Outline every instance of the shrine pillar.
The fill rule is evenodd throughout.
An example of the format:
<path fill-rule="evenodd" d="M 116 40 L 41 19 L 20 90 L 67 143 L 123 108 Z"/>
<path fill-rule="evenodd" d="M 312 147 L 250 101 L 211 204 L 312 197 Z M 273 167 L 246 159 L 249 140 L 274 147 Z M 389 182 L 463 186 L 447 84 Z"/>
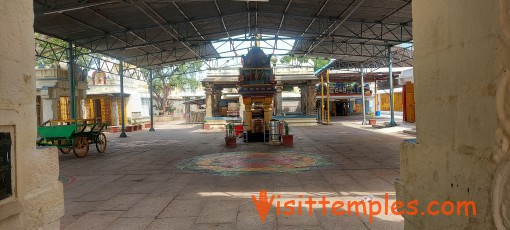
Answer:
<path fill-rule="evenodd" d="M 217 89 L 213 90 L 213 98 L 212 115 L 215 116 L 221 116 L 219 109 L 219 102 L 221 99 L 222 94 L 222 90 L 220 89 Z"/>
<path fill-rule="evenodd" d="M 252 113 L 252 99 L 250 98 L 243 98 L 243 103 L 245 108 L 244 113 L 244 126 L 246 131 L 251 131 Z"/>
<path fill-rule="evenodd" d="M 245 111 L 245 104 L 243 102 L 243 96 L 241 95 L 239 95 L 239 115 L 242 121 L 243 119 L 244 121 L 245 115 L 244 117 L 244 112 L 242 111 Z"/>
<path fill-rule="evenodd" d="M 213 102 L 212 97 L 213 91 L 211 87 L 209 86 L 208 85 L 205 89 L 206 99 L 206 113 L 205 117 L 211 117 L 213 116 L 212 112 L 213 110 L 212 106 Z"/>
<path fill-rule="evenodd" d="M 118 100 L 117 96 L 112 98 L 111 109 L 111 125 L 114 126 L 118 126 L 119 124 L 119 119 L 118 102 L 117 104 Z"/>
<path fill-rule="evenodd" d="M 279 116 L 282 114 L 283 110 L 282 100 L 282 96 L 283 86 L 281 85 L 277 85 L 276 88 L 276 93 L 274 97 L 274 103 L 276 115 Z"/>
<path fill-rule="evenodd" d="M 317 114 L 316 107 L 316 88 L 315 84 L 311 83 L 309 83 L 306 88 L 307 88 L 307 99 L 306 114 L 309 115 L 315 115 Z"/>
<path fill-rule="evenodd" d="M 269 129 L 269 123 L 272 118 L 273 105 L 272 102 L 272 97 L 265 97 L 264 100 L 263 104 L 264 112 L 264 116 L 265 130 Z"/>
<path fill-rule="evenodd" d="M 308 94 L 307 89 L 308 91 L 307 86 L 302 86 L 298 87 L 300 88 L 301 99 L 300 101 L 301 113 L 303 114 L 307 114 L 307 110 L 308 106 L 307 107 L 308 102 L 307 95 Z"/>

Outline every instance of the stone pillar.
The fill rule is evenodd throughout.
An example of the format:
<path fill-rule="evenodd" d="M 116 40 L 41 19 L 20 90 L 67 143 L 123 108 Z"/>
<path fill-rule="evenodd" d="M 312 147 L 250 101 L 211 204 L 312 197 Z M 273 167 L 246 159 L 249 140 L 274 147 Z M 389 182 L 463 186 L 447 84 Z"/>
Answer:
<path fill-rule="evenodd" d="M 244 117 L 245 113 L 244 115 L 245 108 L 245 104 L 243 102 L 243 96 L 241 95 L 239 95 L 239 115 L 242 121 L 243 119 L 244 121 Z"/>
<path fill-rule="evenodd" d="M 82 114 L 84 119 L 88 119 L 90 117 L 89 112 L 88 108 L 87 110 L 87 105 L 88 101 L 86 98 L 83 102 L 83 109 L 82 107 L 83 114 Z"/>
<path fill-rule="evenodd" d="M 316 94 L 317 92 L 315 84 L 311 83 L 310 83 L 308 84 L 307 85 L 307 105 L 306 114 L 309 115 L 317 115 L 316 106 Z"/>
<path fill-rule="evenodd" d="M 307 107 L 308 101 L 307 96 L 308 92 L 307 91 L 307 87 L 305 86 L 301 86 L 299 87 L 300 89 L 301 98 L 300 102 L 301 112 L 303 114 L 307 114 Z"/>
<path fill-rule="evenodd" d="M 185 103 L 184 106 L 185 107 L 184 110 L 185 115 L 186 123 L 190 123 L 190 119 L 191 113 L 190 115 L 191 108 L 191 104 L 189 103 Z M 190 99 L 190 97 L 184 97 L 184 101 L 189 101 Z"/>
<path fill-rule="evenodd" d="M 213 112 L 213 100 L 212 96 L 213 92 L 212 88 L 210 86 L 205 88 L 206 100 L 206 113 L 205 117 L 212 117 L 213 115 L 212 110 Z"/>
<path fill-rule="evenodd" d="M 252 99 L 250 98 L 243 98 L 243 103 L 245 107 L 244 114 L 244 126 L 246 130 L 247 131 L 251 131 L 252 113 Z"/>
<path fill-rule="evenodd" d="M 282 97 L 283 85 L 277 85 L 276 88 L 276 92 L 274 96 L 274 104 L 276 111 L 275 111 L 277 116 L 279 116 L 281 115 L 283 111 L 282 104 Z"/>
<path fill-rule="evenodd" d="M 7 176 L 11 178 L 11 184 L 2 184 L 3 196 L 0 201 L 0 229 L 60 229 L 60 219 L 64 213 L 63 184 L 58 180 L 59 174 L 59 161 L 57 148 L 42 147 L 37 149 L 35 144 L 37 123 L 36 106 L 36 81 L 34 65 L 35 61 L 34 42 L 34 13 L 32 0 L 18 0 L 16 1 L 1 1 L 0 6 L 0 28 L 1 32 L 0 47 L 0 114 L 0 139 L 3 146 L 9 146 L 1 151 L 2 165 L 2 177 Z M 8 158 L 10 163 L 4 160 Z"/>
<path fill-rule="evenodd" d="M 219 106 L 219 102 L 221 99 L 222 94 L 222 90 L 220 89 L 217 89 L 213 90 L 213 101 L 212 112 L 213 116 L 220 116 Z"/>
<path fill-rule="evenodd" d="M 118 126 L 119 124 L 119 119 L 118 102 L 117 104 L 118 100 L 117 96 L 112 98 L 111 107 L 111 118 L 112 126 Z"/>
<path fill-rule="evenodd" d="M 270 97 L 266 97 L 264 100 L 263 106 L 264 110 L 264 116 L 265 128 L 266 130 L 269 129 L 269 123 L 272 118 L 272 111 L 273 113 L 272 107 L 273 109 L 272 98 Z"/>
<path fill-rule="evenodd" d="M 43 111 L 43 122 L 50 120 L 57 120 L 58 118 L 58 107 L 60 102 L 58 99 L 52 98 L 48 100 L 43 100 L 43 106 L 44 104 Z"/>
<path fill-rule="evenodd" d="M 214 88 L 212 91 L 211 98 L 211 113 L 213 117 L 217 116 L 217 92 Z"/>
<path fill-rule="evenodd" d="M 60 89 L 56 88 L 50 88 L 48 91 L 49 98 L 51 101 L 50 105 L 51 111 L 51 117 L 48 119 L 46 120 L 57 120 L 59 119 L 59 115 L 60 97 L 61 93 Z"/>
<path fill-rule="evenodd" d="M 79 102 L 79 112 L 77 116 L 81 119 L 84 119 L 86 116 L 87 111 L 86 106 L 86 99 L 81 99 Z"/>
<path fill-rule="evenodd" d="M 417 133 L 416 142 L 403 142 L 400 147 L 400 176 L 396 184 L 397 199 L 406 203 L 412 200 L 417 200 L 423 205 L 435 200 L 442 204 L 446 201 L 471 203 L 467 217 L 463 207 L 460 216 L 404 215 L 405 229 L 510 229 L 510 160 L 510 95 L 510 14 L 510 4 L 509 0 L 491 1 L 470 0 L 458 1 L 428 0 L 414 0 L 412 4 L 413 10 L 414 69 Z M 418 213 L 427 211 L 425 206 L 419 205 Z M 476 216 L 473 215 L 473 204 L 476 204 Z"/>

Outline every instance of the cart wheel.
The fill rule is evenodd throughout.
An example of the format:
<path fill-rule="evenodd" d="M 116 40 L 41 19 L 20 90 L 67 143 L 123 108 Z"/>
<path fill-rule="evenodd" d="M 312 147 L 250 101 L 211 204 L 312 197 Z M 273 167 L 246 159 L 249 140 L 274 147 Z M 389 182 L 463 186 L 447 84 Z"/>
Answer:
<path fill-rule="evenodd" d="M 106 149 L 107 145 L 107 140 L 106 136 L 102 133 L 99 133 L 95 140 L 96 144 L 96 148 L 99 153 L 104 153 Z"/>
<path fill-rule="evenodd" d="M 62 148 L 58 148 L 60 152 L 64 154 L 68 154 L 71 150 L 71 148 L 64 147 Z M 67 140 L 61 140 L 59 144 L 64 146 L 67 145 L 68 145 Z"/>
<path fill-rule="evenodd" d="M 86 156 L 89 150 L 89 146 L 88 139 L 85 137 L 76 137 L 74 141 L 73 152 L 75 155 L 76 156 L 82 158 Z"/>
<path fill-rule="evenodd" d="M 71 148 L 59 148 L 59 151 L 64 154 L 68 154 L 71 150 Z"/>

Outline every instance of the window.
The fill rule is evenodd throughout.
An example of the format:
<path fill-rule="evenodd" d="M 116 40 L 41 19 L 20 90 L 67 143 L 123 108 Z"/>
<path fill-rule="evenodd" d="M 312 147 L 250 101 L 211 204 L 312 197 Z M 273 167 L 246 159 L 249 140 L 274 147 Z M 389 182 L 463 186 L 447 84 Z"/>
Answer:
<path fill-rule="evenodd" d="M 143 117 L 147 117 L 150 116 L 150 99 L 146 98 L 142 98 L 141 100 L 142 104 L 141 109 L 141 114 L 139 114 Z"/>
<path fill-rule="evenodd" d="M 10 197 L 12 194 L 12 164 L 11 160 L 12 158 L 11 153 L 12 145 L 11 136 L 9 132 L 0 132 L 0 200 Z"/>

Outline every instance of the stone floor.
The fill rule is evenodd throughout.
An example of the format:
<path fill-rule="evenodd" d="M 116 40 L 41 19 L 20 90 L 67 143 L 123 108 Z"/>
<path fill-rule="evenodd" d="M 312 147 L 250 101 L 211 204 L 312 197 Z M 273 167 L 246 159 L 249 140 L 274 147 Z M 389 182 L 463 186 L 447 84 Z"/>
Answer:
<path fill-rule="evenodd" d="M 398 148 L 402 140 L 415 137 L 402 132 L 402 127 L 375 129 L 362 125 L 359 116 L 345 118 L 334 118 L 330 126 L 291 127 L 295 143 L 294 147 L 271 146 L 262 143 L 246 144 L 239 141 L 236 148 L 224 148 L 223 131 L 203 131 L 200 125 L 190 125 L 174 122 L 156 125 L 156 132 L 141 131 L 129 133 L 127 138 L 118 138 L 118 134 L 108 134 L 108 149 L 105 155 L 98 154 L 93 145 L 88 156 L 80 160 L 71 154 L 60 156 L 60 174 L 69 180 L 64 186 L 66 215 L 61 219 L 61 228 L 66 229 L 403 229 L 403 220 L 401 216 L 387 215 L 376 216 L 370 224 L 368 216 L 360 215 L 333 216 L 328 208 L 324 217 L 320 205 L 314 205 L 311 217 L 307 206 L 303 204 L 303 215 L 278 216 L 274 202 L 264 224 L 260 219 L 251 196 L 259 197 L 259 191 L 264 188 L 271 195 L 280 195 L 280 202 L 311 196 L 317 201 L 324 195 L 332 200 L 359 201 L 369 198 L 383 201 L 385 194 L 389 194 L 390 201 L 395 199 L 394 180 L 399 176 L 399 155 Z M 227 175 L 190 171 L 176 167 L 184 160 L 201 155 L 235 151 L 292 152 L 316 154 L 333 162 L 334 166 L 303 172 Z"/>

